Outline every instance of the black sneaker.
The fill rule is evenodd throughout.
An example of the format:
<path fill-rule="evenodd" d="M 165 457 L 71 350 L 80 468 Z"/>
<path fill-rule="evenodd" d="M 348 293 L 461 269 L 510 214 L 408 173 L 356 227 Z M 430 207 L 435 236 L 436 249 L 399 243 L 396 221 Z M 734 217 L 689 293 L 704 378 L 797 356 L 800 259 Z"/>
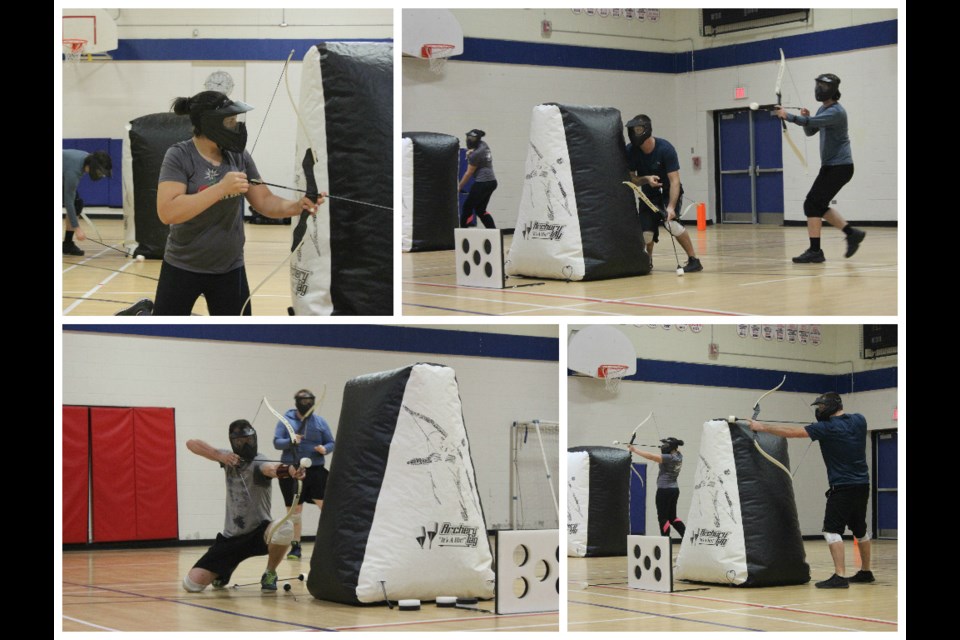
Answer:
<path fill-rule="evenodd" d="M 809 248 L 799 256 L 792 258 L 793 263 L 821 263 L 825 262 L 825 257 L 822 250 L 814 250 Z"/>
<path fill-rule="evenodd" d="M 844 589 L 849 588 L 849 583 L 848 579 L 837 575 L 838 574 L 833 574 L 829 579 L 815 583 L 816 588 L 839 589 Z"/>
<path fill-rule="evenodd" d="M 697 257 L 689 257 L 687 264 L 682 268 L 685 273 L 699 272 L 703 270 L 703 266 Z"/>
<path fill-rule="evenodd" d="M 81 249 L 72 241 L 64 241 L 62 244 L 62 255 L 82 256 L 86 253 Z"/>
<path fill-rule="evenodd" d="M 142 299 L 131 306 L 116 313 L 115 316 L 145 316 L 152 315 L 154 305 L 152 301 L 148 299 Z"/>
<path fill-rule="evenodd" d="M 847 580 L 851 583 L 870 583 L 875 582 L 875 578 L 872 571 L 867 571 L 861 570 Z"/>
<path fill-rule="evenodd" d="M 864 231 L 857 229 L 851 228 L 849 233 L 846 237 L 847 247 L 845 254 L 845 258 L 851 258 L 857 251 L 866 234 Z"/>
<path fill-rule="evenodd" d="M 291 544 L 291 547 L 287 554 L 287 559 L 292 560 L 300 560 L 302 555 L 302 551 L 300 543 L 296 541 Z"/>

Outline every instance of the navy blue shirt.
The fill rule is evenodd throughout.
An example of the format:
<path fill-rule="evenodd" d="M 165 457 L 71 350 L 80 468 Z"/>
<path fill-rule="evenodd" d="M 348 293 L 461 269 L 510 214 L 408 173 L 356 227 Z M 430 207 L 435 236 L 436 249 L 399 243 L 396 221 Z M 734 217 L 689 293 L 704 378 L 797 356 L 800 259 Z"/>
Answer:
<path fill-rule="evenodd" d="M 626 146 L 629 170 L 640 176 L 658 175 L 663 188 L 663 201 L 664 207 L 669 201 L 670 183 L 668 173 L 678 172 L 680 168 L 678 156 L 674 146 L 667 140 L 660 138 L 656 138 L 654 148 L 650 154 L 646 154 L 638 147 L 634 148 L 633 143 Z M 641 190 L 656 203 L 660 198 L 660 190 L 649 185 L 643 185 Z"/>
<path fill-rule="evenodd" d="M 314 450 L 316 446 L 321 445 L 325 447 L 327 454 L 333 454 L 335 444 L 331 429 L 325 419 L 315 414 L 311 414 L 306 420 L 301 422 L 296 409 L 290 409 L 284 414 L 296 433 L 304 436 L 296 448 L 300 457 L 309 456 L 313 466 L 324 466 L 325 456 Z M 274 447 L 283 451 L 280 461 L 290 464 L 299 464 L 299 458 L 296 457 L 289 433 L 282 422 L 278 422 L 275 428 Z"/>
<path fill-rule="evenodd" d="M 821 452 L 827 469 L 828 481 L 831 486 L 869 484 L 870 480 L 866 457 L 866 445 L 867 423 L 863 415 L 854 413 L 835 416 L 827 420 L 810 424 L 805 428 L 811 439 L 820 443 Z"/>

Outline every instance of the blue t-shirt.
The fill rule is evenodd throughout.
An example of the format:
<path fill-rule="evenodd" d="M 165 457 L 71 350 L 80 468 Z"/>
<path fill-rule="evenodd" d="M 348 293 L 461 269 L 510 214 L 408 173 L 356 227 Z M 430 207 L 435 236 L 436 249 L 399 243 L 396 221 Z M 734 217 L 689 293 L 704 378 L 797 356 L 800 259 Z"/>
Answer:
<path fill-rule="evenodd" d="M 835 416 L 827 420 L 810 424 L 805 428 L 811 439 L 820 443 L 821 452 L 827 469 L 828 481 L 831 486 L 869 484 L 870 480 L 866 457 L 866 445 L 867 423 L 863 415 L 854 413 Z"/>
<path fill-rule="evenodd" d="M 62 175 L 62 203 L 66 210 L 71 226 L 77 228 L 79 224 L 78 215 L 75 208 L 75 200 L 79 183 L 84 174 L 84 162 L 90 154 L 84 151 L 75 149 L 64 149 L 62 153 L 63 160 Z"/>
<path fill-rule="evenodd" d="M 787 120 L 802 125 L 807 136 L 813 136 L 820 132 L 820 146 L 821 164 L 825 166 L 833 166 L 853 164 L 850 140 L 848 133 L 848 123 L 846 110 L 838 102 L 829 106 L 820 106 L 815 116 L 804 116 L 793 114 L 788 114 Z"/>
<path fill-rule="evenodd" d="M 322 467 L 325 463 L 325 456 L 314 450 L 317 445 L 324 446 L 328 454 L 333 454 L 335 444 L 331 429 L 325 419 L 315 414 L 311 414 L 306 420 L 301 422 L 295 409 L 290 409 L 284 415 L 296 433 L 304 436 L 296 449 L 300 457 L 310 457 L 313 466 Z M 295 457 L 294 449 L 288 432 L 283 422 L 278 422 L 275 428 L 274 447 L 283 451 L 280 461 L 290 464 L 299 464 L 299 458 Z"/>
<path fill-rule="evenodd" d="M 661 138 L 656 138 L 654 148 L 650 154 L 645 154 L 640 148 L 628 143 L 626 149 L 629 170 L 640 176 L 658 175 L 663 189 L 663 206 L 669 203 L 670 185 L 668 174 L 674 172 L 678 172 L 680 168 L 678 156 L 675 147 L 668 141 Z M 660 190 L 649 185 L 642 185 L 642 190 L 655 204 L 660 200 Z"/>

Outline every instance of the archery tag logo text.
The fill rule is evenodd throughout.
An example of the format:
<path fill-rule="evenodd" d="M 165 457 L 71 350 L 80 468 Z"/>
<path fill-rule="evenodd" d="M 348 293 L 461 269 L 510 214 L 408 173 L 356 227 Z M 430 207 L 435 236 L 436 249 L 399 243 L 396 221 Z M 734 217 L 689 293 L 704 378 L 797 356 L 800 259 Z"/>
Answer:
<path fill-rule="evenodd" d="M 721 547 L 725 547 L 729 540 L 730 532 L 711 529 L 705 529 L 701 528 L 694 531 L 691 535 L 690 542 L 695 545 Z"/>

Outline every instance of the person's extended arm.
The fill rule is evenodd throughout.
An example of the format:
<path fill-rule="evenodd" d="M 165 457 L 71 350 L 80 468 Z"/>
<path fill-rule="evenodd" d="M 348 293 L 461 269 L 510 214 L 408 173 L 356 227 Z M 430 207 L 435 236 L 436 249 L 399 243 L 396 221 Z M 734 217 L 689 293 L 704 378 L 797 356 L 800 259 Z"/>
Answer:
<path fill-rule="evenodd" d="M 237 454 L 230 452 L 226 452 L 216 448 L 201 440 L 195 439 L 187 440 L 186 446 L 192 453 L 225 466 L 235 466 L 240 462 L 240 458 Z"/>
<path fill-rule="evenodd" d="M 658 453 L 653 453 L 641 450 L 636 448 L 632 446 L 628 446 L 628 450 L 632 453 L 652 461 L 658 464 L 662 463 L 662 455 Z"/>
<path fill-rule="evenodd" d="M 749 423 L 751 430 L 758 432 L 766 432 L 775 435 L 787 438 L 801 438 L 810 437 L 805 427 L 795 426 L 789 425 L 771 424 L 750 420 Z"/>
<path fill-rule="evenodd" d="M 193 194 L 187 194 L 187 185 L 181 182 L 169 181 L 159 182 L 157 196 L 157 212 L 161 222 L 168 225 L 186 222 L 198 216 L 222 199 L 246 193 L 250 186 L 245 173 L 239 172 L 228 172 L 217 184 Z"/>
<path fill-rule="evenodd" d="M 476 170 L 477 166 L 469 163 L 467 169 L 460 181 L 458 185 L 458 191 L 462 191 L 465 184 L 469 181 Z"/>
<path fill-rule="evenodd" d="M 246 193 L 246 199 L 255 210 L 266 217 L 278 219 L 298 216 L 302 210 L 311 213 L 316 213 L 320 205 L 324 203 L 326 194 L 320 193 L 316 204 L 304 195 L 298 200 L 288 200 L 273 194 L 267 185 L 252 185 Z"/>
<path fill-rule="evenodd" d="M 668 173 L 668 179 L 670 184 L 669 197 L 669 202 L 666 208 L 669 220 L 675 219 L 677 217 L 676 212 L 676 205 L 678 201 L 681 189 L 681 184 L 679 171 L 673 171 Z"/>

